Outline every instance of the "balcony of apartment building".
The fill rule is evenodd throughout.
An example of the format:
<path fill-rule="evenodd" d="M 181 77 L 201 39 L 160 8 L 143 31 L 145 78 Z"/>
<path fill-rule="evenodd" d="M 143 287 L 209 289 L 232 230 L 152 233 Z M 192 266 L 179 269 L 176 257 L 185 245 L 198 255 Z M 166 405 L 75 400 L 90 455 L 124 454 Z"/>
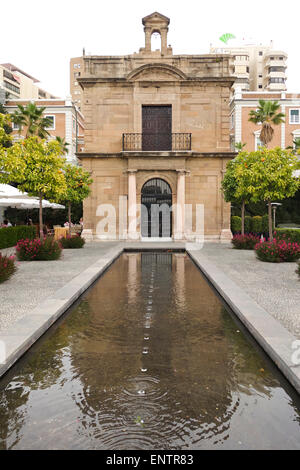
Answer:
<path fill-rule="evenodd" d="M 265 89 L 268 91 L 285 91 L 287 90 L 285 78 L 281 77 L 270 77 L 272 78 L 268 78 L 265 82 Z"/>
<path fill-rule="evenodd" d="M 164 105 L 153 105 L 151 106 L 142 106 L 142 132 L 138 133 L 132 132 L 122 134 L 122 152 L 187 152 L 192 150 L 192 134 L 187 132 L 172 132 L 172 107 Z"/>
<path fill-rule="evenodd" d="M 275 53 L 274 52 L 270 52 L 265 55 L 265 57 L 264 64 L 265 68 L 274 67 L 286 67 L 285 63 L 287 59 L 287 54 L 283 52 L 280 51 Z"/>

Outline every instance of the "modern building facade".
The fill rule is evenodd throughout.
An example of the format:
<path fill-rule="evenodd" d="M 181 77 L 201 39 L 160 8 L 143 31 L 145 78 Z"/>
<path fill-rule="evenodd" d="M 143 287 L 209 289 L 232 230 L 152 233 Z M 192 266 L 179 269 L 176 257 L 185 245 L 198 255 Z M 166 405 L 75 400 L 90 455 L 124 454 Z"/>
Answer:
<path fill-rule="evenodd" d="M 286 84 L 287 54 L 282 51 L 274 50 L 272 42 L 269 46 L 257 45 L 247 45 L 239 47 L 211 47 L 209 52 L 217 54 L 230 54 L 234 56 L 234 63 L 236 79 L 233 88 L 236 89 L 241 89 L 245 91 L 286 91 Z"/>
<path fill-rule="evenodd" d="M 70 63 L 70 92 L 72 100 L 79 110 L 81 110 L 83 97 L 83 90 L 79 84 L 78 80 L 81 76 L 84 68 L 84 61 L 83 57 L 77 57 L 75 58 L 71 58 Z"/>
<path fill-rule="evenodd" d="M 280 105 L 280 111 L 285 114 L 285 121 L 282 125 L 274 126 L 274 136 L 272 140 L 272 147 L 278 146 L 284 149 L 289 146 L 293 146 L 293 142 L 296 138 L 300 138 L 300 94 L 264 92 L 265 93 L 251 92 L 245 92 L 240 90 L 236 90 L 230 104 L 230 120 L 231 148 L 233 149 L 235 143 L 240 142 L 246 143 L 245 151 L 255 151 L 261 143 L 259 139 L 261 130 L 261 126 L 255 124 L 249 121 L 249 114 L 250 110 L 256 110 L 259 104 L 259 99 L 274 101 L 278 101 Z"/>
<path fill-rule="evenodd" d="M 78 163 L 77 160 L 76 153 L 81 152 L 84 145 L 84 118 L 82 114 L 69 98 L 65 100 L 58 99 L 38 100 L 34 101 L 37 106 L 45 107 L 44 116 L 49 118 L 52 122 L 51 128 L 50 126 L 48 130 L 50 134 L 50 139 L 58 136 L 65 139 L 68 144 L 68 153 L 66 156 L 67 161 L 74 164 Z M 5 105 L 6 112 L 13 113 L 18 109 L 17 105 L 20 104 L 25 106 L 34 100 L 14 100 L 12 101 L 7 101 Z M 22 138 L 25 134 L 25 129 L 20 131 L 16 125 L 13 125 L 13 136 L 15 140 Z"/>
<path fill-rule="evenodd" d="M 85 117 L 85 140 L 84 151 L 78 155 L 84 168 L 90 171 L 93 179 L 91 196 L 84 201 L 84 236 L 105 239 L 130 239 L 153 238 L 194 239 L 203 232 L 207 240 L 231 239 L 230 224 L 230 205 L 224 202 L 221 190 L 221 183 L 228 161 L 235 155 L 230 149 L 229 109 L 230 91 L 234 81 L 232 57 L 228 55 L 174 55 L 172 49 L 168 44 L 167 36 L 170 19 L 156 12 L 144 18 L 145 46 L 136 53 L 125 56 L 84 56 L 74 63 L 80 63 L 77 81 L 82 89 L 81 109 Z M 161 35 L 161 50 L 151 51 L 151 38 L 154 33 Z M 163 217 L 163 208 L 173 208 L 167 217 Z M 154 210 L 158 210 L 158 218 L 154 217 Z M 202 216 L 205 222 L 198 223 Z"/>
<path fill-rule="evenodd" d="M 38 87 L 39 80 L 38 80 L 14 65 L 9 63 L 0 64 L 0 89 L 3 103 L 7 100 L 23 99 L 24 100 L 31 99 L 35 100 L 40 99 L 56 99 L 58 98 Z"/>

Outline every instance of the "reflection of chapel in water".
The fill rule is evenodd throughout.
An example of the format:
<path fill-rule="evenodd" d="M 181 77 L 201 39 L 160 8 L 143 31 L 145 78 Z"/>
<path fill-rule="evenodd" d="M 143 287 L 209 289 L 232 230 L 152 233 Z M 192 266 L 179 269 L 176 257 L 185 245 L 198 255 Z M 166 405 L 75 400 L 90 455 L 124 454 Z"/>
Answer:
<path fill-rule="evenodd" d="M 124 56 L 84 56 L 78 59 L 82 63 L 80 77 L 76 78 L 83 90 L 82 111 L 85 116 L 85 151 L 79 155 L 82 165 L 92 173 L 93 182 L 91 195 L 84 203 L 84 216 L 85 236 L 96 237 L 96 226 L 104 217 L 97 209 L 100 204 L 114 205 L 117 217 L 121 214 L 122 225 L 116 224 L 116 234 L 105 232 L 101 238 L 125 238 L 134 239 L 165 236 L 177 239 L 192 238 L 196 230 L 196 204 L 205 205 L 204 226 L 206 239 L 230 239 L 230 205 L 224 202 L 221 190 L 221 182 L 227 162 L 234 156 L 230 149 L 229 108 L 230 90 L 234 81 L 233 58 L 227 54 L 185 55 L 174 55 L 167 38 L 170 19 L 156 12 L 142 19 L 145 35 L 145 45 L 136 53 Z M 177 203 L 178 215 L 174 209 L 167 217 L 151 215 L 151 205 L 164 206 L 163 210 Z M 185 204 L 192 204 L 193 226 L 186 223 Z M 151 41 L 153 35 L 159 35 L 161 39 L 160 50 L 152 50 Z M 146 205 L 139 222 L 139 211 L 135 211 L 135 204 Z M 114 227 L 113 212 L 108 217 Z M 119 208 L 120 196 L 124 202 Z"/>

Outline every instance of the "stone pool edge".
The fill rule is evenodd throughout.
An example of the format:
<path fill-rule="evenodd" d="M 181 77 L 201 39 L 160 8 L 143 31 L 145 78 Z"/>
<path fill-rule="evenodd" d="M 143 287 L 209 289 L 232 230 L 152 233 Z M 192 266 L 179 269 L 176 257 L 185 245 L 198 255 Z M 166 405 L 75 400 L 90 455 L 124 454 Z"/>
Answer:
<path fill-rule="evenodd" d="M 300 365 L 295 365 L 292 361 L 292 356 L 295 351 L 291 346 L 298 340 L 265 310 L 260 306 L 241 288 L 199 251 L 193 251 L 186 249 L 187 253 L 207 279 L 220 295 L 258 343 L 277 366 L 281 372 L 297 391 L 300 395 Z"/>
<path fill-rule="evenodd" d="M 48 297 L 34 308 L 30 314 L 20 319 L 10 328 L 2 334 L 0 332 L 0 378 L 30 349 L 30 348 L 76 301 L 113 263 L 123 252 L 124 247 L 120 245 L 109 250 L 94 263 L 75 277 L 52 295 Z"/>

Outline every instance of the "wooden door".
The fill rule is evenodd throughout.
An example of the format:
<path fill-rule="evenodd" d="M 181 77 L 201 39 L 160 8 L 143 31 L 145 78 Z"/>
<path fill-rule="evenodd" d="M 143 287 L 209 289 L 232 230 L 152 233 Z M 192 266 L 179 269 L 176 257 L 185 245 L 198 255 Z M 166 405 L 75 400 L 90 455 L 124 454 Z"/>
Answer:
<path fill-rule="evenodd" d="M 142 151 L 168 151 L 172 150 L 172 105 L 165 105 L 163 106 L 142 106 Z"/>

